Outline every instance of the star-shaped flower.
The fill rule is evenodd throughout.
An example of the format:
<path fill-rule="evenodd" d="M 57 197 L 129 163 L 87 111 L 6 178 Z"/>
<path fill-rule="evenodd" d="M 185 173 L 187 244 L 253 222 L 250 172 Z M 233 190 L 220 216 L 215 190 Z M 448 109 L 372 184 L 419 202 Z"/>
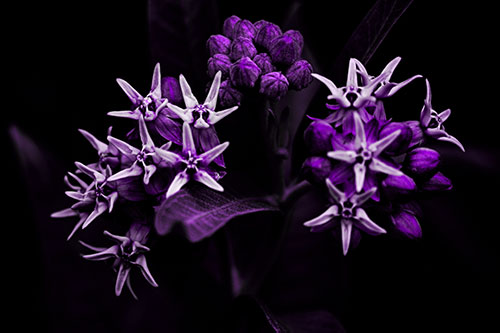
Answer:
<path fill-rule="evenodd" d="M 171 143 L 169 142 L 159 148 L 156 148 L 148 132 L 146 124 L 142 114 L 139 118 L 139 131 L 142 144 L 142 148 L 140 149 L 134 147 L 126 142 L 110 136 L 108 136 L 108 140 L 130 161 L 133 163 L 127 168 L 120 171 L 109 178 L 110 181 L 114 181 L 125 178 L 143 175 L 143 181 L 146 186 L 149 182 L 151 177 L 161 164 L 162 160 L 156 153 L 160 150 L 166 150 L 170 148 Z"/>
<path fill-rule="evenodd" d="M 169 109 L 179 116 L 183 121 L 189 124 L 193 124 L 194 127 L 199 129 L 208 128 L 238 109 L 238 105 L 231 108 L 216 112 L 214 111 L 216 107 L 221 78 L 221 72 L 219 71 L 215 76 L 208 94 L 203 104 L 200 104 L 192 92 L 190 87 L 185 78 L 181 73 L 179 80 L 183 97 L 185 103 L 186 109 L 183 109 L 173 104 L 167 103 Z"/>
<path fill-rule="evenodd" d="M 386 233 L 386 231 L 373 222 L 368 216 L 365 210 L 361 207 L 366 201 L 370 199 L 377 189 L 375 187 L 367 191 L 360 194 L 354 193 L 348 196 L 333 185 L 329 179 L 326 179 L 326 184 L 330 195 L 334 202 L 326 211 L 317 217 L 304 223 L 306 227 L 316 227 L 330 223 L 336 224 L 340 222 L 342 240 L 343 254 L 347 254 L 351 240 L 352 227 L 354 227 L 371 235 L 376 235 Z"/>
<path fill-rule="evenodd" d="M 133 104 L 133 110 L 115 111 L 108 112 L 108 115 L 113 116 L 133 119 L 137 120 L 142 116 L 147 121 L 151 121 L 155 119 L 162 108 L 163 109 L 167 104 L 169 100 L 162 98 L 161 85 L 160 63 L 157 63 L 154 70 L 150 92 L 144 97 L 135 90 L 129 83 L 122 79 L 118 78 L 117 82 L 126 94 Z"/>
<path fill-rule="evenodd" d="M 328 157 L 353 165 L 355 180 L 355 188 L 357 192 L 361 191 L 365 182 L 365 177 L 367 172 L 367 168 L 371 171 L 390 175 L 399 176 L 404 175 L 401 171 L 383 161 L 378 157 L 399 135 L 401 131 L 397 130 L 375 142 L 375 136 L 371 135 L 367 137 L 365 133 L 364 125 L 359 115 L 354 113 L 355 136 L 354 140 L 346 150 L 335 150 L 327 153 Z"/>
<path fill-rule="evenodd" d="M 423 108 L 421 112 L 420 119 L 420 123 L 424 130 L 424 133 L 431 137 L 441 141 L 445 141 L 450 142 L 454 144 L 459 147 L 463 151 L 465 151 L 464 147 L 457 139 L 446 132 L 443 124 L 448 118 L 451 114 L 450 108 L 440 113 L 438 113 L 432 109 L 431 99 L 432 99 L 430 84 L 428 80 L 426 80 L 427 93 Z"/>
<path fill-rule="evenodd" d="M 88 185 L 82 180 L 74 174 L 68 173 L 74 180 L 78 182 L 79 186 L 74 186 L 70 184 L 72 191 L 66 191 L 65 194 L 69 197 L 79 201 L 67 209 L 53 213 L 50 217 L 59 218 L 73 216 L 81 216 L 79 221 L 68 238 L 69 239 L 80 226 L 84 229 L 96 218 L 106 211 L 111 212 L 118 197 L 118 194 L 112 182 L 111 184 L 109 178 L 111 174 L 111 170 L 108 166 L 102 173 L 79 162 L 74 162 L 78 169 L 89 176 L 93 179 L 92 183 Z M 90 207 L 90 213 L 88 213 Z"/>
<path fill-rule="evenodd" d="M 183 145 L 180 154 L 164 150 L 158 150 L 156 153 L 175 168 L 182 170 L 176 175 L 168 189 L 166 195 L 167 198 L 181 189 L 188 181 L 193 180 L 199 182 L 216 191 L 223 191 L 223 187 L 216 181 L 211 174 L 212 172 L 209 168 L 210 163 L 228 147 L 229 142 L 222 143 L 199 155 L 197 154 L 190 126 L 186 121 L 183 125 L 183 131 L 182 135 Z"/>
<path fill-rule="evenodd" d="M 130 279 L 130 270 L 134 267 L 138 267 L 146 280 L 150 284 L 154 287 L 159 287 L 151 274 L 146 261 L 144 253 L 151 251 L 148 247 L 144 245 L 147 235 L 149 231 L 149 227 L 139 224 L 133 224 L 126 236 L 120 236 L 112 234 L 104 230 L 104 234 L 114 240 L 117 244 L 107 248 L 101 248 L 92 246 L 80 241 L 82 245 L 96 252 L 96 253 L 81 256 L 87 260 L 98 261 L 109 259 L 115 259 L 113 266 L 117 272 L 117 276 L 115 286 L 115 292 L 116 296 L 120 296 L 125 282 L 131 293 L 136 300 L 137 298 L 131 286 Z"/>

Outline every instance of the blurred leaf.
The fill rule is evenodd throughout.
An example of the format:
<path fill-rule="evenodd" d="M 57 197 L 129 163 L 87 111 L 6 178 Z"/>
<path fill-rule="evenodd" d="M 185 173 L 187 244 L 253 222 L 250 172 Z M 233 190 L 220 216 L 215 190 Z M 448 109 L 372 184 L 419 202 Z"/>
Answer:
<path fill-rule="evenodd" d="M 189 184 L 191 185 L 175 194 L 164 202 L 157 211 L 155 221 L 155 226 L 157 231 L 160 235 L 164 235 L 171 231 L 173 226 L 180 223 L 188 239 L 192 242 L 197 242 L 205 238 L 210 236 L 232 219 L 235 217 L 252 213 L 266 211 L 278 211 L 278 208 L 258 198 L 238 198 L 226 192 L 216 192 L 203 186 L 195 184 Z"/>

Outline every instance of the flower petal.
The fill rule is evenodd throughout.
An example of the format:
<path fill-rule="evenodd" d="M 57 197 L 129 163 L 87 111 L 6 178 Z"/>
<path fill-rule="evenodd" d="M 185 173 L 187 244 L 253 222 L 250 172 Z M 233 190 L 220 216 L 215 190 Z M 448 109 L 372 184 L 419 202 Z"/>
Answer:
<path fill-rule="evenodd" d="M 75 216 L 79 215 L 80 214 L 76 211 L 70 208 L 67 208 L 53 213 L 50 215 L 52 219 L 53 218 L 63 218 Z"/>
<path fill-rule="evenodd" d="M 81 201 L 82 200 L 86 197 L 85 196 L 83 193 L 75 191 L 66 191 L 65 194 L 69 197 L 73 199 Z"/>
<path fill-rule="evenodd" d="M 218 71 L 215 75 L 211 86 L 208 94 L 204 103 L 204 104 L 208 109 L 213 110 L 215 109 L 217 103 L 217 99 L 219 91 L 220 86 L 221 76 L 222 75 L 221 71 Z"/>
<path fill-rule="evenodd" d="M 338 206 L 336 205 L 332 205 L 324 212 L 320 215 L 310 220 L 303 223 L 304 226 L 311 227 L 322 225 L 332 220 L 333 217 L 338 216 Z"/>
<path fill-rule="evenodd" d="M 198 129 L 206 129 L 210 127 L 210 125 L 201 117 L 194 122 L 193 126 Z"/>
<path fill-rule="evenodd" d="M 184 171 L 177 174 L 170 185 L 166 193 L 166 198 L 168 198 L 177 192 L 188 182 L 189 178 L 189 177 L 185 171 Z"/>
<path fill-rule="evenodd" d="M 130 275 L 128 276 L 127 277 L 126 284 L 131 294 L 136 301 L 138 300 L 138 298 L 133 289 L 131 283 Z"/>
<path fill-rule="evenodd" d="M 465 150 L 463 146 L 459 141 L 459 140 L 454 137 L 450 135 L 446 136 L 445 136 L 438 138 L 438 140 L 443 141 L 450 142 L 454 144 L 460 148 L 464 153 L 465 151 Z"/>
<path fill-rule="evenodd" d="M 160 63 L 156 63 L 153 73 L 152 81 L 151 86 L 151 90 L 152 94 L 156 99 L 160 99 L 161 97 L 161 78 Z"/>
<path fill-rule="evenodd" d="M 183 122 L 182 142 L 183 146 L 182 150 L 183 154 L 188 155 L 188 153 L 191 153 L 191 155 L 196 155 L 196 150 L 194 141 L 191 129 L 189 124 L 185 122 L 184 124 Z"/>
<path fill-rule="evenodd" d="M 327 178 L 325 181 L 329 192 L 331 197 L 338 203 L 344 202 L 346 199 L 346 198 L 345 194 L 341 191 Z"/>
<path fill-rule="evenodd" d="M 346 86 L 348 89 L 353 88 L 357 88 L 358 86 L 357 75 L 356 64 L 356 60 L 352 58 L 351 58 L 349 62 L 348 73 L 347 75 Z"/>
<path fill-rule="evenodd" d="M 360 163 L 356 163 L 354 166 L 355 182 L 356 192 L 360 192 L 363 188 L 364 183 L 366 174 L 366 167 L 365 165 Z"/>
<path fill-rule="evenodd" d="M 69 241 L 80 227 L 81 227 L 87 218 L 88 217 L 88 213 L 82 213 L 78 222 L 77 222 L 72 230 L 68 236 L 66 240 Z"/>
<path fill-rule="evenodd" d="M 220 192 L 224 191 L 223 187 L 211 176 L 206 171 L 202 170 L 197 170 L 199 171 L 194 174 L 194 180 L 199 182 L 216 191 Z"/>
<path fill-rule="evenodd" d="M 182 74 L 180 74 L 179 79 L 179 81 L 182 93 L 186 108 L 189 109 L 194 107 L 199 104 L 196 98 L 193 94 L 190 87 L 185 78 Z"/>
<path fill-rule="evenodd" d="M 352 226 L 352 221 L 348 219 L 342 219 L 341 221 L 341 225 L 342 245 L 344 257 L 347 253 L 349 248 L 351 238 Z"/>
<path fill-rule="evenodd" d="M 395 69 L 401 60 L 401 57 L 396 57 L 386 65 L 386 67 L 382 70 L 381 74 L 386 74 L 386 80 L 388 81 L 390 80 Z"/>
<path fill-rule="evenodd" d="M 118 78 L 116 80 L 117 82 L 128 97 L 132 102 L 135 106 L 136 105 L 143 101 L 143 96 L 138 93 L 129 83 L 122 79 Z"/>
<path fill-rule="evenodd" d="M 210 164 L 213 160 L 223 152 L 229 146 L 229 142 L 225 142 L 223 143 L 218 145 L 198 156 L 201 158 L 202 163 L 206 165 Z"/>
<path fill-rule="evenodd" d="M 331 94 L 328 98 L 329 99 L 337 99 L 338 102 L 342 104 L 343 107 L 347 107 L 349 104 L 349 102 L 343 98 L 343 94 L 341 89 L 337 88 L 335 84 L 332 81 L 325 77 L 316 73 L 312 73 L 311 76 L 323 83 L 330 90 Z"/>
<path fill-rule="evenodd" d="M 356 210 L 355 217 L 359 223 L 358 222 L 357 227 L 371 235 L 376 235 L 386 233 L 386 230 L 382 228 L 373 222 L 368 216 L 364 210 L 364 209 L 358 207 Z"/>
<path fill-rule="evenodd" d="M 113 175 L 108 178 L 108 181 L 115 181 L 121 179 L 138 176 L 142 175 L 144 171 L 142 167 L 140 167 L 135 161 L 129 168 L 125 169 L 124 169 Z"/>
<path fill-rule="evenodd" d="M 116 201 L 118 198 L 118 192 L 112 192 L 108 197 L 108 203 L 109 207 L 108 208 L 108 212 L 111 213 L 114 207 L 114 205 Z"/>
<path fill-rule="evenodd" d="M 390 175 L 399 176 L 403 175 L 403 172 L 383 162 L 377 158 L 372 158 L 372 160 L 369 166 L 369 168 L 373 171 L 382 173 Z"/>
<path fill-rule="evenodd" d="M 131 267 L 129 266 L 126 267 L 124 264 L 120 264 L 117 276 L 115 287 L 115 293 L 117 297 L 121 294 L 123 287 L 125 283 L 128 278 Z"/>
<path fill-rule="evenodd" d="M 353 196 L 351 199 L 356 206 L 360 206 L 372 197 L 377 190 L 377 187 L 373 187 L 368 190 L 362 193 L 353 195 Z"/>
<path fill-rule="evenodd" d="M 442 122 L 446 121 L 449 117 L 451 114 L 451 110 L 449 109 L 447 109 L 442 112 L 438 114 L 438 115 Z"/>
<path fill-rule="evenodd" d="M 117 235 L 111 233 L 104 229 L 103 234 L 106 236 L 112 239 L 118 243 L 121 244 L 129 242 L 130 240 L 129 238 L 125 236 L 121 236 Z"/>
<path fill-rule="evenodd" d="M 86 255 L 82 255 L 82 258 L 93 261 L 99 261 L 118 257 L 119 246 L 117 245 L 113 245 L 113 246 L 102 251 L 95 253 Z"/>
<path fill-rule="evenodd" d="M 132 146 L 126 142 L 108 135 L 108 137 L 107 138 L 109 142 L 115 146 L 119 151 L 126 155 L 137 155 L 140 151 L 140 150 Z"/>
<path fill-rule="evenodd" d="M 143 181 L 145 185 L 149 184 L 150 179 L 157 169 L 157 168 L 155 165 L 151 164 L 150 165 L 146 165 L 144 169 L 144 174 Z"/>
<path fill-rule="evenodd" d="M 177 116 L 185 122 L 190 123 L 192 123 L 194 119 L 193 120 L 192 112 L 188 112 L 190 111 L 187 109 L 183 109 L 173 104 L 169 103 L 167 103 L 168 109 L 175 113 Z"/>
<path fill-rule="evenodd" d="M 396 92 L 410 83 L 414 80 L 420 78 L 422 78 L 422 75 L 415 75 L 410 78 L 404 81 L 394 85 L 390 90 L 384 97 L 389 97 L 393 96 Z"/>
<path fill-rule="evenodd" d="M 151 274 L 146 261 L 145 255 L 140 255 L 134 263 L 140 267 L 141 272 L 148 283 L 152 285 L 154 287 L 158 287 L 158 285 Z"/>
<path fill-rule="evenodd" d="M 385 137 L 369 145 L 369 150 L 373 152 L 375 156 L 379 155 L 401 134 L 401 130 L 398 129 Z"/>
<path fill-rule="evenodd" d="M 96 218 L 105 212 L 108 208 L 108 204 L 103 202 L 97 202 L 97 203 L 94 209 L 83 224 L 82 229 L 84 229 Z"/>
<path fill-rule="evenodd" d="M 96 149 L 99 154 L 106 152 L 108 148 L 108 145 L 104 143 L 99 140 L 94 136 L 88 132 L 82 129 L 78 129 L 78 130 L 90 143 L 94 149 Z"/>
<path fill-rule="evenodd" d="M 431 102 L 432 97 L 430 85 L 429 81 L 426 78 L 426 88 L 427 86 L 426 98 L 424 102 L 424 105 L 421 111 L 420 118 L 420 122 L 423 127 L 427 127 L 430 123 L 432 107 Z"/>
<path fill-rule="evenodd" d="M 182 157 L 177 154 L 173 152 L 171 152 L 162 148 L 159 148 L 155 147 L 155 151 L 156 153 L 161 159 L 169 164 L 175 164 L 181 161 L 182 159 Z"/>
<path fill-rule="evenodd" d="M 342 161 L 351 164 L 355 162 L 357 155 L 354 151 L 347 150 L 347 151 L 338 150 L 336 151 L 331 151 L 326 154 L 330 158 Z"/>
<path fill-rule="evenodd" d="M 77 161 L 75 164 L 78 169 L 83 172 L 89 176 L 93 178 L 98 182 L 103 182 L 105 179 L 104 175 L 99 172 L 98 171 L 87 166 Z"/>
<path fill-rule="evenodd" d="M 122 111 L 111 111 L 107 113 L 107 115 L 116 117 L 125 118 L 131 119 L 138 120 L 141 115 L 137 110 L 129 111 L 131 110 L 126 110 Z"/>
<path fill-rule="evenodd" d="M 151 149 L 154 145 L 154 144 L 149 133 L 143 116 L 141 115 L 139 119 L 139 130 L 141 141 L 143 145 L 144 146 Z"/>
<path fill-rule="evenodd" d="M 354 143 L 356 150 L 360 148 L 365 148 L 367 143 L 366 142 L 366 138 L 364 129 L 364 125 L 362 121 L 362 120 L 357 112 L 353 112 L 353 113 L 355 128 L 356 133 L 355 134 L 355 138 Z"/>
<path fill-rule="evenodd" d="M 234 106 L 234 107 L 216 112 L 209 111 L 209 114 L 207 120 L 210 125 L 214 125 L 215 124 L 233 112 L 238 109 L 238 106 Z"/>

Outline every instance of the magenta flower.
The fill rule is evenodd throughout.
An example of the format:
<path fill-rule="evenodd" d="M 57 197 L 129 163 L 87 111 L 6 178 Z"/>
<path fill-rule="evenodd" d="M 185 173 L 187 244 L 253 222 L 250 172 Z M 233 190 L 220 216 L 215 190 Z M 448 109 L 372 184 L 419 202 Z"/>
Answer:
<path fill-rule="evenodd" d="M 219 70 L 215 76 L 208 94 L 203 104 L 200 104 L 192 92 L 191 89 L 184 76 L 181 74 L 179 80 L 186 108 L 184 109 L 172 104 L 167 103 L 169 109 L 185 122 L 189 124 L 193 124 L 194 128 L 201 129 L 208 128 L 238 109 L 238 105 L 221 111 L 215 112 L 221 79 L 221 73 Z"/>
<path fill-rule="evenodd" d="M 347 145 L 345 150 L 336 150 L 328 152 L 326 156 L 346 163 L 352 165 L 355 177 L 355 188 L 357 192 L 361 191 L 365 182 L 365 177 L 368 169 L 376 173 L 382 173 L 390 175 L 399 176 L 404 175 L 401 171 L 388 164 L 379 157 L 382 152 L 397 138 L 401 131 L 397 130 L 377 141 L 375 136 L 371 135 L 366 136 L 363 122 L 358 114 L 354 112 L 355 136 L 353 142 Z"/>
<path fill-rule="evenodd" d="M 348 196 L 333 185 L 329 179 L 326 179 L 326 184 L 330 195 L 334 202 L 326 211 L 317 217 L 310 220 L 304 223 L 305 226 L 314 228 L 320 226 L 330 223 L 335 225 L 340 223 L 342 240 L 342 246 L 344 255 L 346 255 L 350 246 L 352 229 L 354 227 L 371 235 L 376 235 L 386 233 L 386 231 L 373 222 L 368 216 L 365 210 L 361 207 L 366 201 L 370 199 L 377 189 L 374 187 L 369 190 L 359 194 L 355 193 Z"/>
<path fill-rule="evenodd" d="M 160 64 L 157 63 L 154 70 L 150 92 L 144 97 L 135 90 L 129 83 L 122 79 L 118 78 L 117 82 L 129 98 L 133 105 L 133 110 L 115 111 L 108 112 L 108 115 L 118 117 L 128 118 L 138 120 L 142 116 L 147 121 L 151 121 L 157 118 L 159 111 L 164 108 L 168 101 L 166 98 L 162 98 Z"/>
<path fill-rule="evenodd" d="M 450 142 L 458 146 L 461 150 L 465 152 L 463 145 L 457 139 L 446 132 L 443 124 L 448 118 L 451 114 L 450 108 L 440 113 L 438 113 L 432 109 L 431 99 L 432 99 L 430 84 L 428 80 L 426 80 L 427 93 L 423 108 L 421 112 L 420 119 L 420 123 L 423 128 L 424 133 L 429 136 L 438 140 Z"/>
<path fill-rule="evenodd" d="M 114 181 L 125 178 L 143 175 L 143 181 L 146 186 L 149 182 L 151 177 L 162 164 L 163 160 L 157 153 L 160 150 L 168 150 L 172 142 L 168 142 L 160 148 L 156 148 L 148 132 L 144 118 L 143 119 L 142 114 L 139 118 L 139 129 L 142 145 L 141 149 L 136 148 L 125 142 L 114 137 L 108 136 L 108 140 L 123 154 L 126 159 L 133 163 L 127 168 L 120 171 L 109 178 L 110 181 Z"/>
<path fill-rule="evenodd" d="M 96 253 L 81 256 L 87 260 L 98 261 L 110 259 L 114 259 L 113 267 L 117 272 L 117 276 L 115 286 L 115 291 L 116 297 L 120 295 L 125 284 L 126 283 L 133 297 L 138 299 L 132 288 L 130 281 L 130 272 L 133 267 L 138 267 L 148 283 L 154 287 L 159 287 L 154 279 L 148 267 L 144 253 L 151 251 L 148 247 L 144 245 L 149 231 L 149 227 L 137 223 L 132 225 L 126 236 L 120 236 L 112 234 L 104 230 L 104 234 L 114 240 L 117 244 L 107 248 L 95 247 L 80 241 L 82 245 L 96 252 Z"/>
<path fill-rule="evenodd" d="M 182 150 L 179 154 L 164 150 L 157 150 L 158 155 L 174 167 L 180 170 L 173 180 L 166 194 L 167 198 L 180 190 L 188 181 L 193 180 L 199 182 L 216 191 L 223 191 L 223 187 L 217 183 L 217 175 L 214 175 L 216 179 L 210 174 L 214 174 L 209 167 L 210 163 L 228 147 L 229 142 L 222 143 L 199 155 L 197 154 L 190 126 L 188 123 L 184 123 L 182 136 L 183 144 Z"/>

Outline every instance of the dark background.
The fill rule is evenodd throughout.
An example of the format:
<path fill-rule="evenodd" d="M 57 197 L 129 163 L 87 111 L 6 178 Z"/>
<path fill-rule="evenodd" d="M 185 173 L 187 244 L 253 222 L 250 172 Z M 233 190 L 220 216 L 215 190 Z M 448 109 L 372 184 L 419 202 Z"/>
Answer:
<path fill-rule="evenodd" d="M 4 83 L 2 137 L 7 152 L 3 153 L 5 202 L 3 224 L 5 292 L 9 318 L 20 327 L 34 322 L 41 331 L 57 332 L 82 331 L 205 331 L 219 324 L 214 315 L 227 318 L 232 313 L 225 307 L 226 295 L 222 295 L 208 282 L 200 282 L 192 275 L 203 274 L 182 261 L 196 262 L 204 245 L 190 245 L 178 239 L 158 248 L 175 253 L 152 255 L 150 266 L 166 261 L 169 272 L 157 271 L 160 288 L 154 289 L 138 281 L 139 302 L 134 302 L 126 291 L 119 299 L 113 295 L 113 279 L 108 267 L 85 262 L 78 257 L 80 248 L 76 242 L 65 243 L 65 237 L 73 225 L 47 218 L 52 211 L 66 207 L 70 202 L 63 194 L 62 177 L 75 160 L 90 161 L 94 152 L 75 129 L 84 128 L 102 138 L 111 121 L 105 112 L 128 106 L 126 98 L 115 82 L 116 77 L 124 78 L 142 92 L 148 89 L 155 60 L 151 52 L 147 1 L 110 1 L 56 2 L 17 2 L 8 6 L 4 14 L 13 18 L 4 30 Z M 443 172 L 455 182 L 453 191 L 424 200 L 423 239 L 416 241 L 396 239 L 363 239 L 364 244 L 343 262 L 340 274 L 345 278 L 339 298 L 328 301 L 318 295 L 317 306 L 324 306 L 335 313 L 347 332 L 432 332 L 436 331 L 479 332 L 494 330 L 498 306 L 497 297 L 499 277 L 498 235 L 500 221 L 496 213 L 499 181 L 497 125 L 497 51 L 493 51 L 496 35 L 492 8 L 451 1 L 430 2 L 416 0 L 400 19 L 369 63 L 368 71 L 376 72 L 397 55 L 403 58 L 393 79 L 404 79 L 416 73 L 428 77 L 432 84 L 434 109 L 440 111 L 450 107 L 453 112 L 447 127 L 466 147 L 465 155 L 450 145 L 439 145 L 443 156 Z M 301 3 L 296 29 L 302 32 L 319 65 L 326 64 L 338 53 L 373 2 L 308 2 Z M 221 33 L 223 19 L 232 14 L 255 21 L 263 18 L 281 24 L 289 11 L 290 1 L 254 1 L 250 2 L 216 1 L 214 23 L 199 37 L 203 42 L 210 34 Z M 297 310 L 304 304 L 302 295 L 311 281 L 289 277 L 293 282 L 266 288 L 274 311 L 286 311 L 283 302 Z M 421 82 L 398 98 L 415 101 L 406 106 L 400 100 L 396 120 L 417 119 L 425 94 L 425 86 Z M 193 66 L 169 67 L 162 63 L 162 74 L 204 78 L 205 73 L 196 69 L 208 58 L 206 54 L 190 53 L 175 46 L 169 52 L 188 55 Z M 12 140 L 12 136 L 24 142 L 26 156 L 20 157 Z M 203 96 L 204 82 L 193 86 Z M 186 286 L 190 282 L 198 284 L 192 289 Z"/>

